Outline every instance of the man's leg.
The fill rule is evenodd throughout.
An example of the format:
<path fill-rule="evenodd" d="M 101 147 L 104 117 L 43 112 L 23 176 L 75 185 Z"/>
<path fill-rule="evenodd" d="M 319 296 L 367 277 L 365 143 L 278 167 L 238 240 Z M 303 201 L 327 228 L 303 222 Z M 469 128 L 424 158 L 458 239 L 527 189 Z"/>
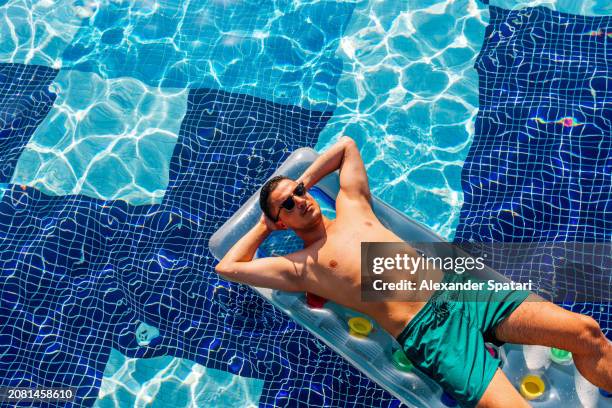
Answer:
<path fill-rule="evenodd" d="M 593 384 L 608 391 L 612 391 L 612 345 L 604 336 L 597 322 L 590 317 L 568 311 L 552 303 L 544 301 L 529 301 L 537 299 L 536 295 L 530 295 L 513 313 L 498 325 L 495 331 L 496 337 L 503 342 L 523 344 L 541 345 L 564 349 L 572 352 L 575 365 L 582 375 Z"/>
<path fill-rule="evenodd" d="M 502 408 L 511 407 L 515 408 L 528 407 L 530 406 L 523 398 L 500 369 L 498 369 L 482 397 L 478 403 L 476 408 Z"/>

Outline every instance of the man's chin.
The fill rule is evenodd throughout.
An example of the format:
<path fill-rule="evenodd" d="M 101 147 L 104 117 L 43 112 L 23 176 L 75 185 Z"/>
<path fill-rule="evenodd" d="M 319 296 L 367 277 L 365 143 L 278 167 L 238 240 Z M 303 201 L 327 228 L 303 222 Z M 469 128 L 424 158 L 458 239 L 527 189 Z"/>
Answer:
<path fill-rule="evenodd" d="M 313 209 L 311 213 L 309 218 L 313 223 L 317 223 L 322 219 L 322 215 L 319 209 Z"/>

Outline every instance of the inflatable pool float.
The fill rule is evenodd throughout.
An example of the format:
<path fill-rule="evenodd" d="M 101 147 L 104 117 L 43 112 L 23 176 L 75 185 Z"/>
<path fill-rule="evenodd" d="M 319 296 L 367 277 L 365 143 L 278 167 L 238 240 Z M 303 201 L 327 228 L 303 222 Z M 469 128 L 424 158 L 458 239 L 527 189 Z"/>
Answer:
<path fill-rule="evenodd" d="M 366 316 L 311 294 L 290 293 L 263 288 L 253 287 L 259 294 L 280 309 L 381 386 L 409 406 L 426 408 L 455 406 L 456 402 L 433 381 L 414 367 L 401 351 L 397 341 Z M 519 392 L 528 399 L 531 406 L 544 408 L 571 407 L 612 407 L 612 400 L 583 378 L 577 371 L 564 351 L 537 346 L 506 345 L 500 349 L 490 346 L 490 352 L 495 354 L 502 360 L 502 369 Z M 372 202 L 373 208 L 381 223 L 407 242 L 413 243 L 417 249 L 431 256 L 450 256 L 439 252 L 441 247 L 426 244 L 445 242 L 440 236 L 373 196 Z M 258 203 L 259 195 L 259 190 L 210 238 L 210 250 L 218 260 L 259 220 L 261 213 Z M 339 189 L 339 179 L 337 173 L 331 173 L 309 191 L 317 200 L 325 216 L 334 217 L 334 201 Z M 272 234 L 256 253 L 258 257 L 291 252 L 302 247 L 299 239 L 287 231 L 279 231 Z M 275 173 L 296 179 L 319 155 L 312 149 L 304 148 L 294 151 Z M 472 275 L 481 278 L 505 282 L 509 280 L 488 267 Z"/>

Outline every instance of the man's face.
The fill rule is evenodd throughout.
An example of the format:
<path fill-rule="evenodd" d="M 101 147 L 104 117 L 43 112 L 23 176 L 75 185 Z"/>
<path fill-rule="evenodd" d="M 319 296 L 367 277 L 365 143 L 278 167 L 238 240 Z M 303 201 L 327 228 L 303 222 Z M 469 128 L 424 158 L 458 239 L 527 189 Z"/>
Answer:
<path fill-rule="evenodd" d="M 289 179 L 282 179 L 270 194 L 269 199 L 269 204 L 273 214 L 278 214 L 278 220 L 288 228 L 293 229 L 303 229 L 317 223 L 321 217 L 321 212 L 320 207 L 314 198 L 307 192 L 302 196 L 295 194 L 298 183 Z M 295 204 L 291 210 L 289 210 L 281 206 L 290 197 Z"/>

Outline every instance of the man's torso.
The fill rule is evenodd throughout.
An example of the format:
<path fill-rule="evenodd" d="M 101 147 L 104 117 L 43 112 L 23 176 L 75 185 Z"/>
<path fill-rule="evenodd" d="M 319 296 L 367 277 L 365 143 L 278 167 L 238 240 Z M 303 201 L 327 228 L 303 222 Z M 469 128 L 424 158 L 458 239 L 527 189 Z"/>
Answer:
<path fill-rule="evenodd" d="M 361 302 L 361 242 L 403 242 L 400 238 L 381 224 L 369 206 L 353 205 L 345 205 L 342 212 L 338 211 L 338 216 L 326 230 L 327 236 L 304 249 L 308 255 L 304 277 L 306 290 L 342 305 L 366 314 L 373 318 L 385 329 L 394 336 L 398 335 L 408 322 L 423 306 L 426 302 Z M 407 243 L 405 251 L 410 256 L 418 255 Z M 441 275 L 432 278 L 441 281 Z"/>

